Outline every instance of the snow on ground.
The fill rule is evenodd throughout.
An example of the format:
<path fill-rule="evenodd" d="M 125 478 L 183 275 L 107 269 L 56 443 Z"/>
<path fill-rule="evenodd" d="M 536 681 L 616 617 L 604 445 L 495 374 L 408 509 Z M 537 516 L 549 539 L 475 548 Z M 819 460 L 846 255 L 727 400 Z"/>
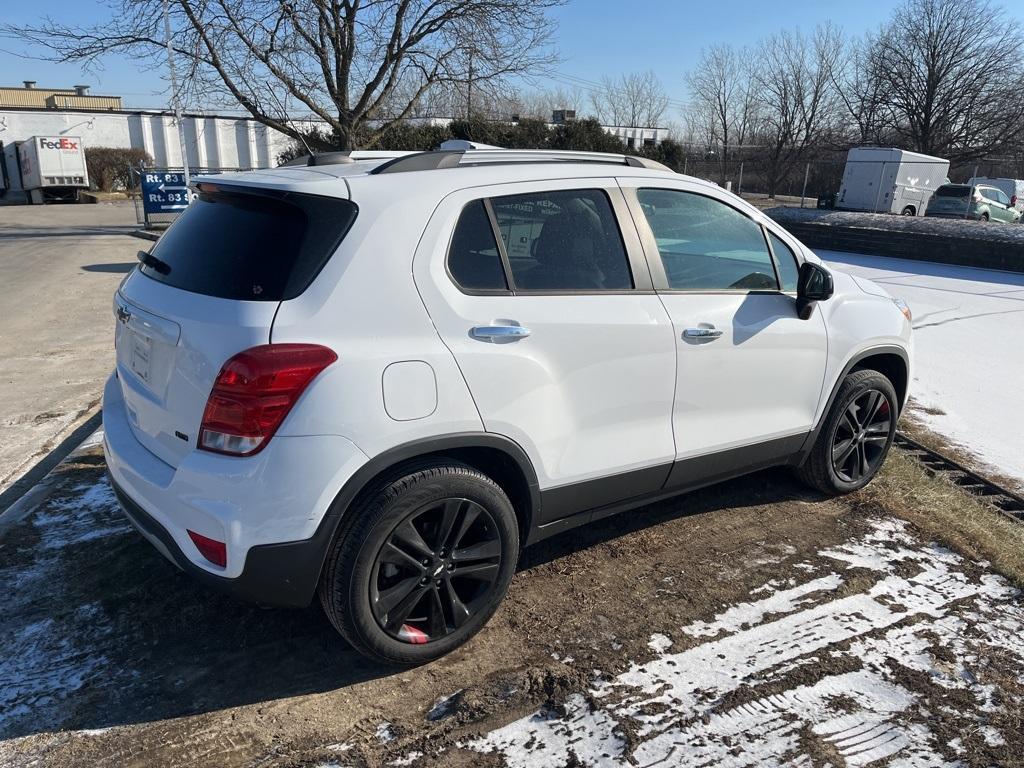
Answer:
<path fill-rule="evenodd" d="M 679 637 L 700 638 L 700 645 L 672 653 L 660 636 L 653 636 L 654 659 L 632 667 L 612 680 L 595 679 L 589 692 L 572 695 L 558 711 L 543 709 L 462 746 L 479 752 L 500 754 L 511 768 L 554 768 L 565 765 L 810 766 L 813 754 L 837 754 L 846 766 L 885 765 L 894 768 L 931 768 L 952 764 L 943 747 L 952 734 L 931 729 L 934 704 L 902 684 L 903 675 L 923 674 L 940 689 L 958 693 L 961 708 L 954 713 L 975 729 L 984 728 L 986 742 L 997 745 L 1004 736 L 986 721 L 1001 706 L 1015 706 L 976 678 L 984 657 L 995 650 L 1013 655 L 1019 682 L 1024 682 L 1024 612 L 1017 591 L 992 572 L 967 577 L 962 557 L 935 545 L 923 545 L 909 536 L 902 521 L 876 520 L 860 539 L 818 553 L 835 567 L 805 582 L 780 591 L 769 585 L 767 597 L 725 609 L 713 620 L 681 628 Z M 824 676 L 802 678 L 793 671 L 808 664 L 830 664 Z M 859 579 L 858 589 L 842 590 L 854 578 Z"/>
<path fill-rule="evenodd" d="M 28 721 L 39 727 L 59 726 L 64 716 L 63 703 L 96 680 L 109 677 L 108 661 L 101 651 L 103 636 L 111 631 L 104 612 L 98 603 L 68 604 L 54 611 L 54 602 L 59 604 L 65 559 L 72 548 L 100 538 L 115 538 L 132 532 L 130 526 L 120 512 L 111 487 L 103 480 L 74 487 L 67 498 L 50 498 L 33 517 L 32 549 L 16 550 L 12 544 L 0 562 L 0 591 L 5 609 L 0 617 L 0 636 L 4 637 L 4 651 L 0 658 L 0 738 Z"/>
<path fill-rule="evenodd" d="M 905 299 L 913 310 L 914 350 L 911 396 L 926 411 L 918 414 L 927 426 L 951 440 L 1001 472 L 1024 483 L 1024 453 L 1021 449 L 1024 421 L 1024 274 L 1012 273 L 857 254 L 818 250 L 818 255 L 832 265 L 853 274 L 873 280 L 895 296 Z"/>

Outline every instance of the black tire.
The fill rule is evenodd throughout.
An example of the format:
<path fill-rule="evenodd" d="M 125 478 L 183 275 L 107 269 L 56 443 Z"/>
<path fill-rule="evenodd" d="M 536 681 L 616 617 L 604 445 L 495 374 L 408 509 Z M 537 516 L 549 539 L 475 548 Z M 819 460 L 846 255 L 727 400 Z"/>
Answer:
<path fill-rule="evenodd" d="M 863 487 L 872 479 L 883 464 L 894 439 L 898 414 L 898 399 L 890 380 L 880 373 L 872 370 L 859 370 L 848 374 L 842 383 L 820 433 L 805 463 L 796 470 L 799 478 L 808 485 L 830 496 L 850 493 Z M 877 406 L 870 396 L 873 392 L 879 396 Z"/>
<path fill-rule="evenodd" d="M 491 478 L 466 465 L 446 461 L 404 467 L 363 496 L 346 514 L 346 523 L 334 540 L 320 581 L 319 598 L 329 620 L 354 648 L 372 659 L 389 664 L 411 666 L 429 662 L 459 647 L 480 630 L 501 603 L 514 573 L 519 553 L 519 534 L 517 516 L 506 494 Z"/>
<path fill-rule="evenodd" d="M 915 216 L 917 211 L 911 206 L 906 206 L 901 213 L 902 216 Z"/>
<path fill-rule="evenodd" d="M 984 222 L 988 222 L 989 220 L 989 215 L 986 213 L 982 213 L 979 217 L 979 221 Z"/>

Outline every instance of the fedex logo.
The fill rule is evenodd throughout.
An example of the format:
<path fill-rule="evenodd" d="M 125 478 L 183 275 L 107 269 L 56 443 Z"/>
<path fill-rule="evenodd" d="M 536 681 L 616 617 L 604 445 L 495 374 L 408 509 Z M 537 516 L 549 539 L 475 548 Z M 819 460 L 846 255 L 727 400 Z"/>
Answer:
<path fill-rule="evenodd" d="M 40 149 L 50 149 L 73 150 L 78 150 L 79 141 L 73 141 L 67 138 L 51 138 L 39 137 L 39 145 Z"/>

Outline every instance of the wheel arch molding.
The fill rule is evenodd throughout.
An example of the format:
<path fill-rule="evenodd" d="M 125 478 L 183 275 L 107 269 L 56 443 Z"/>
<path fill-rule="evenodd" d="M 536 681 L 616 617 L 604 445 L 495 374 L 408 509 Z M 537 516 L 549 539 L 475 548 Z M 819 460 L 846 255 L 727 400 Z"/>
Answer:
<path fill-rule="evenodd" d="M 808 435 L 799 454 L 803 459 L 814 445 L 827 419 L 843 381 L 852 371 L 867 369 L 877 371 L 888 378 L 896 391 L 899 402 L 900 415 L 906 403 L 909 389 L 910 360 L 907 350 L 900 346 L 889 344 L 867 348 L 855 354 L 845 364 L 839 376 L 835 379 L 826 404 L 820 415 L 814 428 Z"/>
<path fill-rule="evenodd" d="M 393 447 L 371 458 L 343 486 L 332 503 L 311 540 L 317 541 L 316 578 L 310 586 L 311 595 L 320 577 L 329 546 L 342 526 L 348 510 L 366 493 L 425 461 L 449 460 L 468 465 L 488 476 L 499 485 L 511 501 L 519 522 L 520 540 L 525 543 L 540 507 L 540 493 L 536 472 L 528 455 L 520 445 L 509 438 L 493 433 L 465 432 L 419 439 Z"/>

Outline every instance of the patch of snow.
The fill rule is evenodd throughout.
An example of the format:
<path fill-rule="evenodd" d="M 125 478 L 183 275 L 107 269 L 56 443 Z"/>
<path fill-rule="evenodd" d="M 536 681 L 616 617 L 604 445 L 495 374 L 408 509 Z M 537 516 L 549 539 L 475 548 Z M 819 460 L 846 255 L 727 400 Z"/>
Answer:
<path fill-rule="evenodd" d="M 65 572 L 66 550 L 98 539 L 133 535 L 105 478 L 63 490 L 44 501 L 26 521 L 31 527 L 33 561 L 4 561 L 4 553 L 0 553 L 0 594 L 4 594 L 4 610 L 0 615 L 0 636 L 5 637 L 0 662 L 0 739 L 30 729 L 59 727 L 66 719 L 65 702 L 94 679 L 103 678 L 107 681 L 124 670 L 112 670 L 103 651 L 104 639 L 112 630 L 112 623 L 101 603 L 84 604 L 53 614 L 53 601 L 60 599 Z M 14 547 L 11 532 L 7 534 L 0 547 Z"/>
<path fill-rule="evenodd" d="M 571 762 L 571 756 L 575 757 L 581 764 L 598 768 L 620 764 L 613 759 L 622 753 L 626 743 L 613 731 L 615 723 L 611 716 L 601 711 L 592 711 L 583 695 L 575 694 L 567 698 L 563 717 L 549 710 L 542 710 L 533 715 L 514 722 L 463 746 L 482 753 L 499 752 L 509 768 L 563 768 Z"/>
<path fill-rule="evenodd" d="M 1001 734 L 994 728 L 990 726 L 982 726 L 980 730 L 987 745 L 995 747 L 1003 746 L 1005 741 Z"/>
<path fill-rule="evenodd" d="M 657 653 L 662 653 L 668 650 L 673 644 L 671 639 L 665 635 L 660 633 L 656 633 L 651 636 L 647 646 L 653 651 Z"/>
<path fill-rule="evenodd" d="M 786 590 L 775 592 L 769 597 L 755 602 L 736 605 L 715 617 L 711 622 L 698 621 L 682 628 L 682 631 L 692 636 L 715 636 L 724 631 L 734 632 L 746 626 L 760 623 L 766 615 L 790 613 L 809 601 L 811 595 L 822 592 L 834 592 L 843 583 L 843 579 L 835 573 Z"/>
<path fill-rule="evenodd" d="M 844 578 L 835 572 L 753 602 L 730 607 L 710 622 L 696 622 L 683 630 L 695 637 L 715 638 L 675 654 L 655 634 L 650 646 L 660 655 L 592 688 L 589 699 L 579 694 L 569 697 L 562 715 L 544 709 L 464 746 L 483 753 L 497 752 L 512 767 L 560 766 L 575 760 L 583 765 L 612 766 L 635 764 L 762 766 L 810 765 L 802 745 L 808 731 L 835 748 L 846 766 L 887 765 L 891 768 L 934 768 L 948 764 L 938 747 L 940 736 L 921 724 L 908 722 L 905 713 L 921 711 L 923 704 L 892 672 L 898 666 L 927 673 L 941 685 L 972 692 L 979 711 L 959 713 L 964 718 L 977 717 L 993 706 L 993 689 L 959 673 L 974 666 L 991 644 L 1016 654 L 1024 666 L 1024 648 L 999 644 L 1002 635 L 1014 631 L 1024 636 L 1024 609 L 1015 590 L 997 575 L 971 580 L 960 569 L 962 559 L 945 549 L 918 544 L 898 521 L 876 520 L 862 538 L 819 554 L 873 572 L 877 579 L 866 590 L 835 599 Z M 775 690 L 788 671 L 816 662 L 822 656 L 857 661 L 857 671 L 826 673 L 816 682 Z M 936 642 L 952 652 L 956 663 L 945 669 L 928 651 Z M 979 617 L 969 638 L 961 629 L 970 611 Z M 620 735 L 623 727 L 635 736 L 629 756 Z M 757 696 L 758 685 L 772 682 L 772 692 Z"/>
<path fill-rule="evenodd" d="M 375 733 L 376 738 L 382 743 L 388 743 L 394 740 L 396 736 L 391 723 L 387 721 L 384 721 L 377 726 Z"/>
<path fill-rule="evenodd" d="M 392 760 L 388 765 L 397 766 L 409 766 L 416 762 L 419 758 L 423 757 L 423 752 L 415 750 L 411 751 L 403 757 Z"/>

